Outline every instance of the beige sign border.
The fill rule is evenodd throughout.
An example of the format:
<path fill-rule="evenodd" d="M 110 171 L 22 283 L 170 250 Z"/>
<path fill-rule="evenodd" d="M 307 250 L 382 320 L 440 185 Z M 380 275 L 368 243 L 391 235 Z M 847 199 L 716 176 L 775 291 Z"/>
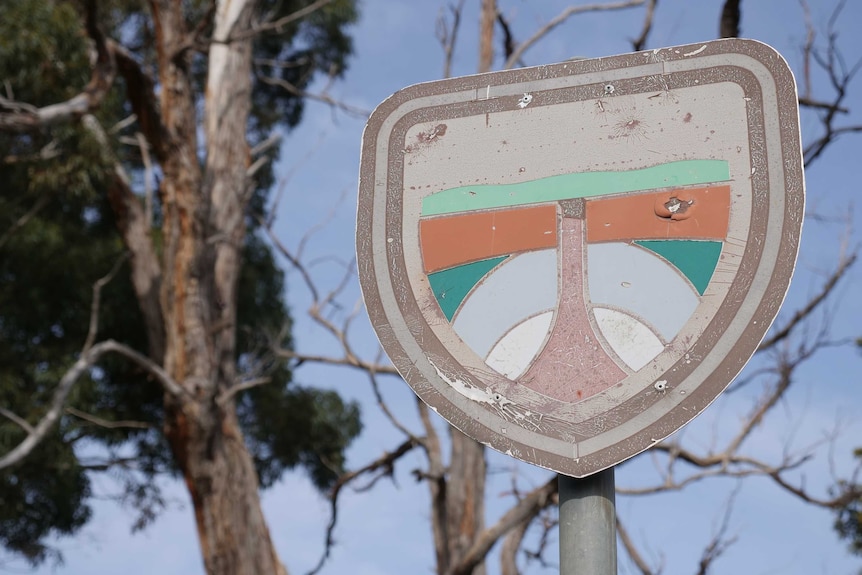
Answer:
<path fill-rule="evenodd" d="M 494 73 L 416 85 L 400 91 L 380 105 L 369 120 L 363 141 L 357 228 L 357 251 L 360 281 L 372 324 L 394 365 L 422 399 L 462 432 L 506 454 L 571 476 L 582 477 L 616 464 L 659 442 L 693 418 L 718 396 L 747 362 L 771 324 L 786 293 L 795 263 L 804 205 L 802 166 L 795 83 L 788 66 L 773 49 L 755 41 L 732 39 L 611 57 Z M 681 360 L 660 376 L 661 390 L 651 385 L 607 410 L 594 413 L 570 403 L 548 410 L 546 402 L 520 394 L 514 403 L 506 389 L 508 380 L 480 378 L 460 364 L 437 338 L 422 315 L 409 284 L 402 241 L 403 145 L 407 129 L 420 123 L 514 109 L 525 93 L 534 94 L 531 107 L 606 97 L 610 82 L 616 94 L 644 93 L 720 82 L 735 82 L 746 93 L 753 200 L 749 236 L 740 268 L 725 301 L 690 352 L 697 362 Z"/>

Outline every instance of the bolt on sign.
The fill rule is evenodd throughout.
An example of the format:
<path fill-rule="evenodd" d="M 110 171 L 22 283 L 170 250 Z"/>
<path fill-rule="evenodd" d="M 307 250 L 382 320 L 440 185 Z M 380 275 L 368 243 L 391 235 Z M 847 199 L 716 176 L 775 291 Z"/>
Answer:
<path fill-rule="evenodd" d="M 430 407 L 467 435 L 515 458 L 581 478 L 619 463 L 661 441 L 705 409 L 722 392 L 750 358 L 779 310 L 794 268 L 803 213 L 804 190 L 796 88 L 790 69 L 776 51 L 756 41 L 734 39 L 452 79 L 407 87 L 383 102 L 370 117 L 363 139 L 358 213 L 357 248 L 361 285 L 373 327 L 398 371 Z"/>

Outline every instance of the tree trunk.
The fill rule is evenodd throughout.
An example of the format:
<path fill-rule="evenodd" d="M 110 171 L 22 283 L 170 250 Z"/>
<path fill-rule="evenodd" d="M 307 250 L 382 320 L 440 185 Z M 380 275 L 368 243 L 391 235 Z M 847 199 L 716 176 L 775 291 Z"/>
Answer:
<path fill-rule="evenodd" d="M 244 215 L 249 194 L 247 129 L 251 84 L 251 39 L 232 39 L 250 28 L 255 2 L 239 0 L 218 3 L 214 16 L 214 33 L 209 53 L 204 129 L 206 156 L 203 165 L 199 157 L 196 100 L 190 65 L 190 48 L 194 41 L 184 22 L 181 3 L 170 0 L 152 0 L 159 65 L 160 97 L 163 141 L 154 147 L 162 150 L 163 257 L 160 300 L 165 338 L 164 368 L 185 390 L 184 396 L 166 396 L 164 431 L 187 486 L 193 503 L 204 564 L 209 575 L 253 575 L 286 573 L 274 550 L 260 504 L 257 475 L 240 429 L 230 391 L 235 384 L 235 325 L 240 253 L 245 232 Z"/>
<path fill-rule="evenodd" d="M 449 480 L 446 492 L 447 527 L 448 543 L 448 556 L 449 564 L 445 572 L 452 572 L 459 564 L 466 553 L 472 546 L 479 535 L 484 529 L 484 506 L 486 467 L 484 446 L 453 428 L 450 435 L 452 440 Z M 472 575 L 485 575 L 484 561 L 472 570 Z"/>

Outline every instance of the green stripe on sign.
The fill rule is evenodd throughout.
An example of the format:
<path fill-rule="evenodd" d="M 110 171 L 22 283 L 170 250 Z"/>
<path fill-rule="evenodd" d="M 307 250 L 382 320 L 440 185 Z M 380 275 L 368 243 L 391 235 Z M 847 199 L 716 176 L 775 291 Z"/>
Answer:
<path fill-rule="evenodd" d="M 422 204 L 422 217 L 483 209 L 516 206 L 655 189 L 726 181 L 730 179 L 728 163 L 722 160 L 683 160 L 637 170 L 623 171 L 588 172 L 565 174 L 513 184 L 464 186 L 440 191 L 424 198 Z"/>

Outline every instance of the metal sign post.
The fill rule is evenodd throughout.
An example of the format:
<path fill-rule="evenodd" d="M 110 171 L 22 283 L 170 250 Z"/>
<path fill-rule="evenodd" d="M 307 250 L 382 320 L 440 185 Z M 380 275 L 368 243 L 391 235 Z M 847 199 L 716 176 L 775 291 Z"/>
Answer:
<path fill-rule="evenodd" d="M 560 575 L 615 575 L 617 571 L 615 495 L 614 467 L 612 467 L 585 478 L 579 479 L 560 474 L 558 478 L 559 484 L 559 525 Z"/>
<path fill-rule="evenodd" d="M 561 482 L 561 516 L 567 529 L 595 513 L 605 523 L 576 529 L 593 537 L 614 530 L 610 490 L 613 466 L 655 445 L 705 410 L 749 360 L 777 314 L 794 269 L 805 206 L 796 84 L 785 61 L 771 48 L 754 40 L 727 40 L 445 80 L 407 87 L 382 103 L 370 117 L 363 137 L 356 236 L 360 284 L 372 325 L 396 368 L 422 400 L 464 434 L 512 457 L 576 478 L 600 474 L 584 483 Z M 565 535 L 565 562 L 615 546 L 612 534 L 601 541 Z"/>

